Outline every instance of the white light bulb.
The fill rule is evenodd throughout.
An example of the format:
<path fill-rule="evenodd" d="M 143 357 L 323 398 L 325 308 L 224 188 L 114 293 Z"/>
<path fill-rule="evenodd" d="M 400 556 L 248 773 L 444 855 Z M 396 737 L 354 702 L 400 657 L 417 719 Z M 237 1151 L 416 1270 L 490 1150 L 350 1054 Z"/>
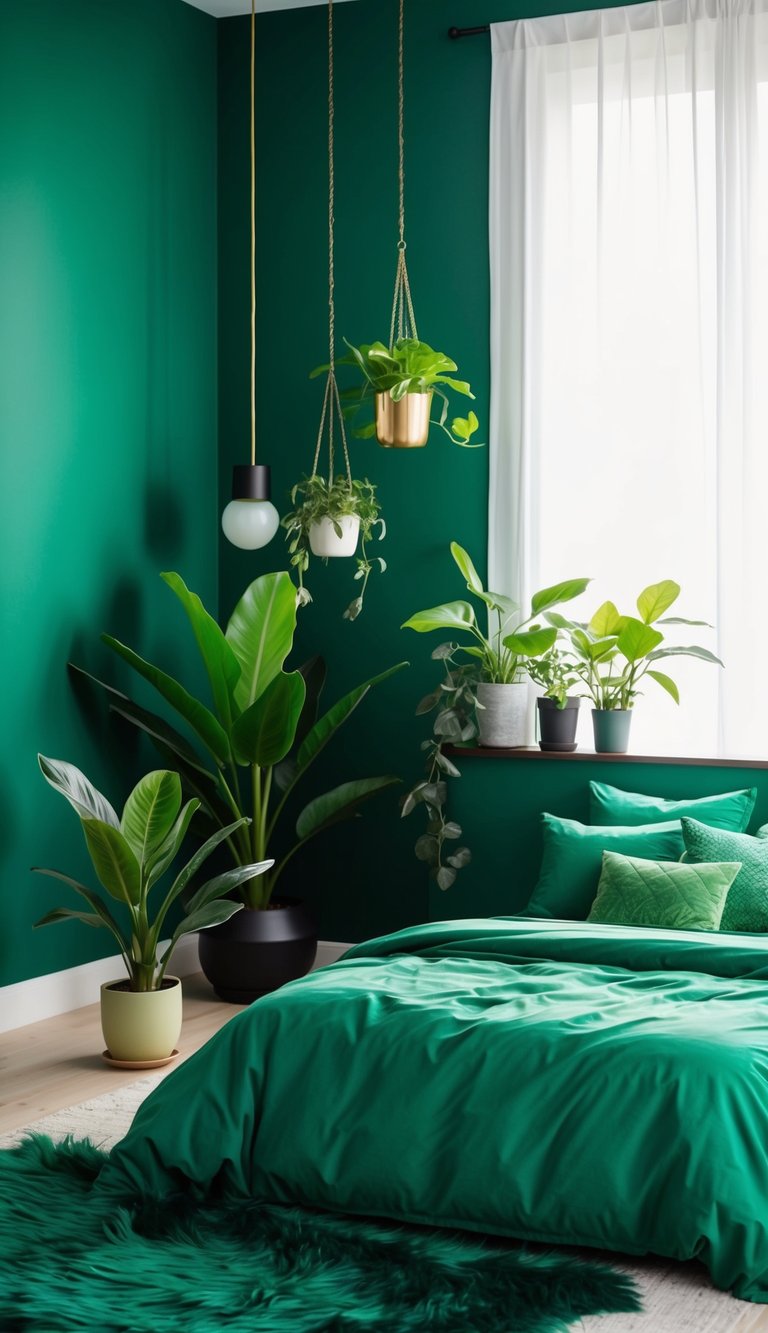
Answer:
<path fill-rule="evenodd" d="M 229 541 L 236 547 L 246 550 L 254 550 L 266 546 L 276 534 L 280 521 L 278 512 L 272 503 L 268 500 L 235 499 L 229 502 L 222 514 L 222 530 Z"/>

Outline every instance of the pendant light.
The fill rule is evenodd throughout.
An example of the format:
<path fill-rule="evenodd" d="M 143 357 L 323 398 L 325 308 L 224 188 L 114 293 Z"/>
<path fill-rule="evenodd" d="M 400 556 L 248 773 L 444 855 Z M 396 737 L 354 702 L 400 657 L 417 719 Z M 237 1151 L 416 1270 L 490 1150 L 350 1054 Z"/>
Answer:
<path fill-rule="evenodd" d="M 251 377 L 250 382 L 251 406 L 251 446 L 249 463 L 233 467 L 232 498 L 222 513 L 222 527 L 224 534 L 233 545 L 242 549 L 253 550 L 266 546 L 276 534 L 279 524 L 279 514 L 270 501 L 270 467 L 256 463 L 255 350 L 256 313 L 255 246 L 255 0 L 252 0 L 250 46 L 250 263 L 251 275 Z"/>

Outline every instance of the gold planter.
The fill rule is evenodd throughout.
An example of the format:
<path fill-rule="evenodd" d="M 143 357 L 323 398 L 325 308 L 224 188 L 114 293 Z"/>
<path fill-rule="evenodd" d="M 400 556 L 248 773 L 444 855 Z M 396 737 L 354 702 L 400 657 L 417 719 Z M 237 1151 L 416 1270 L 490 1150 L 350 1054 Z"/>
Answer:
<path fill-rule="evenodd" d="M 377 440 L 382 447 L 393 448 L 413 448 L 422 447 L 427 444 L 433 393 L 429 392 L 406 393 L 399 401 L 394 401 L 388 392 L 375 394 L 375 419 Z"/>

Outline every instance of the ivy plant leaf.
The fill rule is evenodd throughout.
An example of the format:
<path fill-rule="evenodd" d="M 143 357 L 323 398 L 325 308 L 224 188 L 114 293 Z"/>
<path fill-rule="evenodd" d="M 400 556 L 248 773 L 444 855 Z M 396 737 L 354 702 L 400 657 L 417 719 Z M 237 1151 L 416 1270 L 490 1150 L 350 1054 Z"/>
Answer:
<path fill-rule="evenodd" d="M 595 637 L 600 638 L 618 634 L 622 626 L 623 618 L 614 603 L 609 600 L 603 603 L 594 614 L 589 622 L 588 629 Z"/>
<path fill-rule="evenodd" d="M 404 622 L 401 628 L 409 628 L 418 632 L 428 632 L 438 629 L 465 629 L 477 627 L 474 609 L 468 602 L 459 600 L 419 612 Z"/>
<path fill-rule="evenodd" d="M 146 864 L 171 830 L 181 807 L 181 781 L 177 773 L 166 770 L 156 770 L 145 775 L 131 792 L 126 802 L 121 822 L 121 830 L 142 867 Z"/>
<path fill-rule="evenodd" d="M 441 866 L 436 875 L 436 880 L 438 887 L 442 890 L 448 890 L 456 880 L 457 870 L 449 866 Z"/>
<path fill-rule="evenodd" d="M 650 625 L 660 618 L 664 613 L 679 597 L 681 589 L 679 584 L 672 580 L 666 580 L 650 585 L 641 592 L 637 599 L 637 609 L 642 620 L 646 625 Z"/>
<path fill-rule="evenodd" d="M 694 645 L 692 646 L 668 646 L 649 653 L 648 658 L 653 661 L 672 656 L 689 656 L 723 667 L 724 663 L 714 653 L 703 647 Z"/>
<path fill-rule="evenodd" d="M 555 645 L 558 632 L 556 628 L 540 628 L 524 631 L 519 631 L 504 638 L 503 643 L 513 654 L 530 658 L 540 657 Z"/>
<path fill-rule="evenodd" d="M 234 701 L 234 690 L 240 675 L 240 665 L 220 626 L 208 613 L 198 595 L 190 591 L 179 574 L 174 572 L 164 572 L 161 577 L 179 599 L 191 625 L 208 677 L 217 713 L 225 729 L 229 730 L 236 712 Z"/>
<path fill-rule="evenodd" d="M 472 856 L 470 849 L 466 847 L 460 847 L 452 854 L 447 857 L 447 863 L 451 866 L 458 870 L 464 867 L 471 862 Z"/>
<path fill-rule="evenodd" d="M 408 665 L 408 662 L 400 662 L 353 689 L 321 716 L 307 734 L 299 749 L 296 760 L 297 766 L 297 776 L 304 772 L 324 748 L 339 728 L 350 716 L 372 688 L 381 683 Z"/>
<path fill-rule="evenodd" d="M 139 862 L 131 846 L 121 831 L 98 819 L 86 818 L 81 821 L 87 846 L 97 875 L 101 884 L 114 899 L 132 906 L 137 906 L 141 899 L 141 874 Z"/>
<path fill-rule="evenodd" d="M 232 730 L 232 742 L 238 762 L 245 764 L 255 764 L 263 768 L 270 768 L 285 758 L 293 745 L 306 694 L 305 678 L 297 671 L 286 673 L 280 671 L 250 707 L 239 717 Z"/>
<path fill-rule="evenodd" d="M 240 666 L 241 674 L 235 688 L 235 701 L 242 712 L 249 708 L 281 670 L 291 648 L 296 625 L 296 591 L 289 574 L 283 571 L 262 576 L 252 582 L 234 609 L 226 630 L 226 637 Z"/>
<path fill-rule="evenodd" d="M 657 670 L 648 669 L 647 675 L 654 679 L 660 686 L 666 690 L 678 705 L 680 702 L 679 691 L 676 683 L 667 675 Z"/>
<path fill-rule="evenodd" d="M 140 656 L 127 646 L 111 636 L 104 634 L 101 639 L 141 676 L 148 681 L 190 726 L 219 764 L 226 763 L 230 756 L 230 748 L 227 734 L 213 713 L 200 701 L 193 696 L 174 678 Z"/>
<path fill-rule="evenodd" d="M 296 834 L 300 840 L 304 841 L 334 823 L 351 818 L 362 803 L 389 787 L 399 784 L 401 780 L 394 775 L 355 780 L 344 783 L 310 801 L 299 814 L 296 824 Z"/>
<path fill-rule="evenodd" d="M 484 592 L 484 586 L 477 572 L 473 562 L 467 551 L 453 540 L 450 545 L 450 552 L 469 589 L 475 592 Z"/>
<path fill-rule="evenodd" d="M 115 828 L 119 828 L 119 819 L 111 804 L 90 782 L 80 770 L 68 762 L 49 758 L 38 753 L 38 763 L 45 780 L 66 799 L 81 818 L 96 818 Z"/>
<path fill-rule="evenodd" d="M 438 864 L 439 858 L 439 843 L 436 836 L 429 834 L 421 834 L 414 845 L 414 853 L 418 859 L 432 865 Z"/>
<path fill-rule="evenodd" d="M 583 593 L 591 581 L 589 578 L 567 580 L 540 590 L 533 595 L 531 602 L 532 614 L 536 616 L 552 607 L 574 599 Z"/>
<path fill-rule="evenodd" d="M 631 663 L 637 662 L 648 656 L 663 640 L 663 634 L 645 623 L 632 617 L 624 617 L 624 623 L 617 638 L 617 646 L 620 653 Z"/>

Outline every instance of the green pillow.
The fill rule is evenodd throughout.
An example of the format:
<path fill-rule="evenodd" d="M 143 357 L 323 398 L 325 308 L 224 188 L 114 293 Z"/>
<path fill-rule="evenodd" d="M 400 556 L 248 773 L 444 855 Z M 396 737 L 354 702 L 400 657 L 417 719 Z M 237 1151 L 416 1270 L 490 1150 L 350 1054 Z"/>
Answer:
<path fill-rule="evenodd" d="M 571 819 L 556 817 L 546 813 L 542 816 L 544 847 L 539 879 L 531 899 L 525 911 L 526 915 L 559 919 L 585 920 L 594 899 L 601 872 L 603 851 L 608 850 L 655 860 L 678 860 L 684 849 L 680 821 L 628 827 L 613 826 L 609 827 L 589 826 Z"/>
<path fill-rule="evenodd" d="M 631 825 L 678 820 L 684 816 L 692 817 L 709 826 L 741 832 L 747 828 L 756 801 L 757 789 L 753 788 L 699 798 L 672 800 L 625 791 L 606 784 L 592 781 L 590 785 L 590 823 L 604 825 Z"/>
<path fill-rule="evenodd" d="M 696 864 L 717 859 L 738 860 L 742 865 L 728 898 L 720 927 L 723 931 L 768 932 L 768 824 L 759 829 L 756 836 L 713 829 L 693 819 L 683 818 L 682 824 L 685 847 L 685 863 Z"/>
<path fill-rule="evenodd" d="M 587 920 L 606 924 L 717 931 L 722 917 L 730 887 L 741 868 L 741 862 L 669 863 L 605 852 L 597 894 Z"/>

